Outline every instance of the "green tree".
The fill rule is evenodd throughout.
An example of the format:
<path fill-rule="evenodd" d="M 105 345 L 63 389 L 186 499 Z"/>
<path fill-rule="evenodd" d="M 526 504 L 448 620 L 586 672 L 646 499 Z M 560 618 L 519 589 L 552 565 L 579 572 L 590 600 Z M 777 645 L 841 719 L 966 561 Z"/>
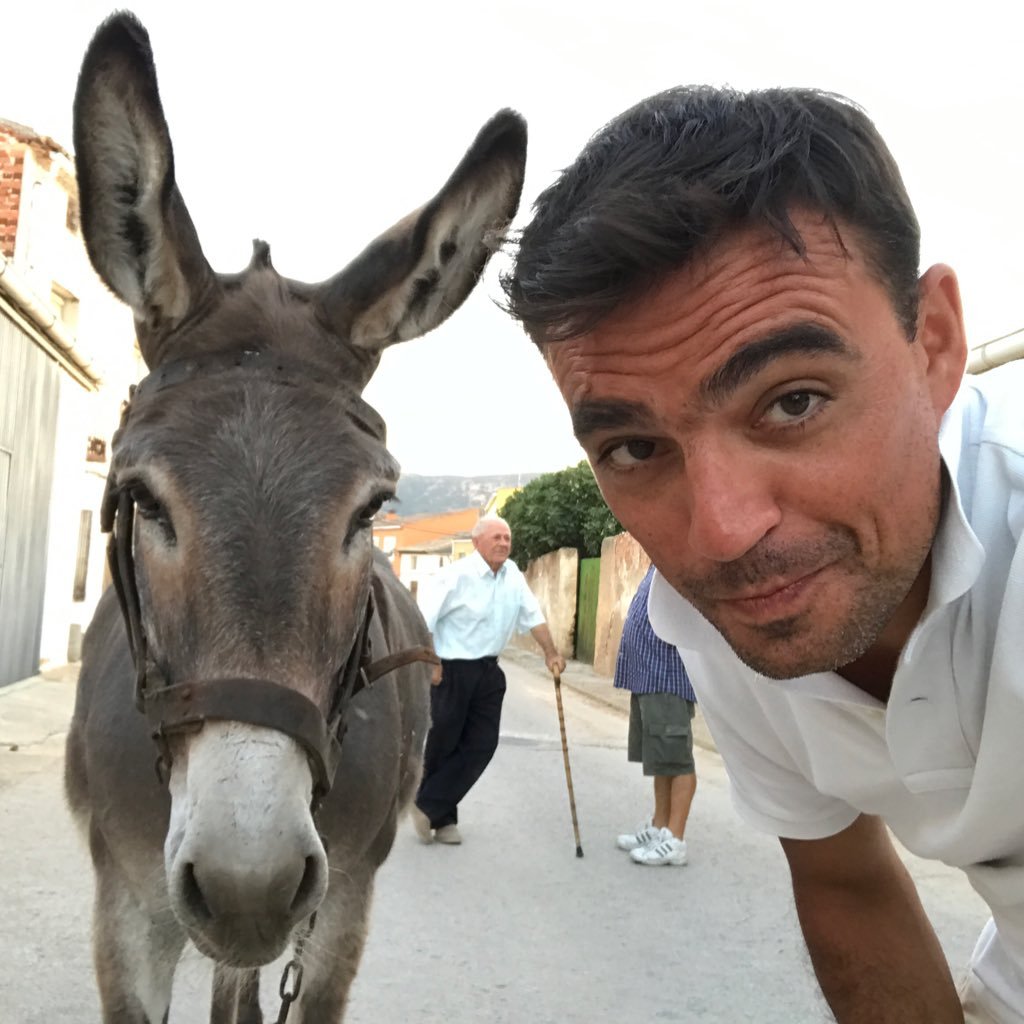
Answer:
<path fill-rule="evenodd" d="M 602 540 L 623 530 L 604 501 L 589 464 L 582 460 L 578 465 L 538 477 L 508 499 L 497 513 L 508 522 L 512 535 L 512 557 L 520 567 L 540 556 L 563 547 L 577 548 L 581 558 L 599 556 Z"/>

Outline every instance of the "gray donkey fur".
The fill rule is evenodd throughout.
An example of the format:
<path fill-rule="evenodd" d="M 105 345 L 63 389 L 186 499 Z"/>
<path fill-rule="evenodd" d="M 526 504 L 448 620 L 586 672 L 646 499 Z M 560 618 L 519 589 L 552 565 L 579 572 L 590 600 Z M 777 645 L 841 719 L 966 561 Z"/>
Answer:
<path fill-rule="evenodd" d="M 101 25 L 84 58 L 75 104 L 74 133 L 85 241 L 96 272 L 134 311 L 141 350 L 151 372 L 221 353 L 249 353 L 238 367 L 227 358 L 131 405 L 115 438 L 111 481 L 135 500 L 134 570 L 150 656 L 166 681 L 263 678 L 294 688 L 325 710 L 332 676 L 352 648 L 366 593 L 372 587 L 378 611 L 370 633 L 375 657 L 430 641 L 415 604 L 370 542 L 370 519 L 397 483 L 398 467 L 386 450 L 382 420 L 359 397 L 386 346 L 421 335 L 441 323 L 468 296 L 518 204 L 525 161 L 525 124 L 508 110 L 489 121 L 437 197 L 381 236 L 336 277 L 315 286 L 279 277 L 262 242 L 244 273 L 228 276 L 211 271 L 174 180 L 173 158 L 146 31 L 130 14 L 118 14 Z M 168 1019 L 174 970 L 187 939 L 216 962 L 211 1017 L 214 1024 L 259 1022 L 258 970 L 283 952 L 316 910 L 300 994 L 288 1024 L 333 1024 L 340 1021 L 363 946 L 374 875 L 391 848 L 399 815 L 416 790 L 428 720 L 429 665 L 406 664 L 355 696 L 335 783 L 314 823 L 309 765 L 299 745 L 278 731 L 235 722 L 207 722 L 198 733 L 176 736 L 168 786 L 153 771 L 157 751 L 133 699 L 135 672 L 118 600 L 108 589 L 87 634 L 75 711 L 67 743 L 66 788 L 72 810 L 87 837 L 95 871 L 94 949 L 105 1024 L 160 1024 Z"/>

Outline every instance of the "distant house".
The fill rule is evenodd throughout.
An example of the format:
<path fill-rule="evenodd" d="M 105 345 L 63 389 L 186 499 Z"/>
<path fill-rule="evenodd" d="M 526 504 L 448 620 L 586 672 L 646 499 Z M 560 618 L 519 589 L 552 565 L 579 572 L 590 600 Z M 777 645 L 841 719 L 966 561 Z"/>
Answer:
<path fill-rule="evenodd" d="M 391 510 L 374 519 L 372 531 L 373 544 L 391 559 L 393 569 L 395 565 L 394 557 L 399 533 L 404 520 Z"/>
<path fill-rule="evenodd" d="M 422 581 L 447 565 L 469 554 L 474 550 L 470 532 L 466 531 L 451 536 L 418 543 L 414 543 L 399 549 L 399 579 L 415 596 Z"/>
<path fill-rule="evenodd" d="M 435 514 L 401 517 L 391 511 L 373 521 L 373 543 L 389 556 L 396 575 L 414 594 L 421 579 L 452 561 L 464 556 L 473 550 L 470 532 L 480 516 L 479 508 L 469 508 Z"/>
<path fill-rule="evenodd" d="M 71 157 L 57 142 L 15 122 L 0 119 L 0 686 L 38 671 L 41 663 L 61 664 L 76 657 L 82 633 L 89 622 L 106 578 L 98 511 L 106 477 L 110 443 L 129 384 L 142 374 L 130 313 L 101 284 L 88 262 L 79 230 L 78 194 Z"/>
<path fill-rule="evenodd" d="M 481 514 L 482 517 L 490 515 L 497 516 L 507 500 L 514 494 L 522 489 L 518 485 L 498 488 L 489 498 Z"/>

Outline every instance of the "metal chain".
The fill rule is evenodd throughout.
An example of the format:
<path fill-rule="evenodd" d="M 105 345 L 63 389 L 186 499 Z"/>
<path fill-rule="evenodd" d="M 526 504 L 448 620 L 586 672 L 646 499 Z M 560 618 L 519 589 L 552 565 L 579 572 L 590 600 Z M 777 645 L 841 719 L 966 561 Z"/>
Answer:
<path fill-rule="evenodd" d="M 309 923 L 303 933 L 296 939 L 292 959 L 286 964 L 282 974 L 279 986 L 279 993 L 281 1000 L 281 1007 L 275 1024 L 286 1024 L 292 1004 L 298 999 L 301 989 L 303 974 L 303 967 L 301 961 L 305 945 L 312 933 L 316 920 L 316 912 L 310 918 Z"/>

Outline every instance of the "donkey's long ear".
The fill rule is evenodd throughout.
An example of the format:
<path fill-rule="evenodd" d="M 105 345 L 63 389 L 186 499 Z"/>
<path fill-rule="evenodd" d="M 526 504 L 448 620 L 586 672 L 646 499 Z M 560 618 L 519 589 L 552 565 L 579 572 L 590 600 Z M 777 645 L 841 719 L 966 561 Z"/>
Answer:
<path fill-rule="evenodd" d="M 376 240 L 346 268 L 319 288 L 318 299 L 321 316 L 336 335 L 358 348 L 375 354 L 388 345 L 418 337 L 442 323 L 468 296 L 517 209 L 523 183 L 526 153 L 526 123 L 517 113 L 507 110 L 498 113 L 486 124 L 444 187 L 428 204 L 405 218 Z"/>
<path fill-rule="evenodd" d="M 101 25 L 87 50 L 79 78 L 74 107 L 74 141 L 84 237 L 90 259 L 101 278 L 135 313 L 144 358 L 151 367 L 159 358 L 159 340 L 191 311 L 206 290 L 215 286 L 215 278 L 201 250 L 196 233 L 174 181 L 173 151 L 160 100 L 148 33 L 133 15 L 126 12 L 114 15 Z"/>

